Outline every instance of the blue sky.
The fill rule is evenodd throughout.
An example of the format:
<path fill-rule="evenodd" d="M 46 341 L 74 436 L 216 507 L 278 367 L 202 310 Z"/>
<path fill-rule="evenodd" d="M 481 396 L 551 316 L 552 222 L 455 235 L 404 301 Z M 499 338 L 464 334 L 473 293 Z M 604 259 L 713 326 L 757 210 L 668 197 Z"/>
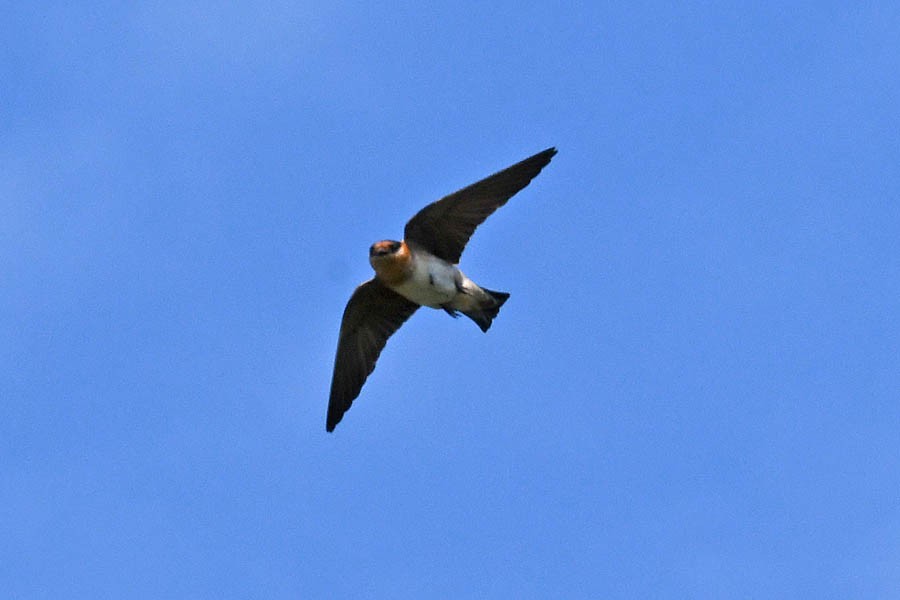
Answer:
<path fill-rule="evenodd" d="M 0 596 L 12 598 L 315 598 L 319 597 L 886 598 L 900 589 L 900 78 L 900 11 L 895 3 L 690 3 L 552 4 L 416 3 L 145 3 L 130 5 L 82 2 L 6 8 L 0 25 L 0 532 Z M 420 311 L 392 338 L 360 397 L 333 434 L 325 434 L 324 419 L 340 315 L 353 288 L 371 275 L 366 252 L 371 241 L 400 237 L 405 220 L 427 203 L 553 144 L 560 153 L 534 182 L 476 231 L 461 267 L 482 285 L 513 294 L 489 333 L 436 311 Z"/>

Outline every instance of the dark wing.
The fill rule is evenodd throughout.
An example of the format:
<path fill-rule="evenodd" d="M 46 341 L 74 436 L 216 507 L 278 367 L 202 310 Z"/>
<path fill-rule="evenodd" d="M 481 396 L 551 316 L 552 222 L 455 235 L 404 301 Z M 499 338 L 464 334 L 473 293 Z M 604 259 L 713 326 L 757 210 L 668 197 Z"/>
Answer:
<path fill-rule="evenodd" d="M 331 432 L 359 394 L 368 375 L 374 370 L 375 364 L 388 339 L 415 311 L 420 306 L 394 292 L 373 278 L 357 288 L 348 302 L 343 315 L 336 356 L 327 415 L 326 430 Z"/>
<path fill-rule="evenodd" d="M 453 264 L 458 263 L 466 244 L 477 226 L 530 182 L 550 161 L 556 153 L 556 148 L 549 148 L 508 168 L 430 204 L 417 213 L 406 225 L 404 234 L 405 240 Z"/>

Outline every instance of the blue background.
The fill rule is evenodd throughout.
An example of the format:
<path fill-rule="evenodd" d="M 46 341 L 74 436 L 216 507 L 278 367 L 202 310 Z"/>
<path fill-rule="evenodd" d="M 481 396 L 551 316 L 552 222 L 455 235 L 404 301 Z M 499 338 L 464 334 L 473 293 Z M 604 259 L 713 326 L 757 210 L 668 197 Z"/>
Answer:
<path fill-rule="evenodd" d="M 363 3 L 243 2 L 47 3 L 3 10 L 0 88 L 0 595 L 6 598 L 583 597 L 606 598 L 888 598 L 900 590 L 900 10 L 895 3 L 620 3 Z M 400 237 L 405 221 L 425 204 L 553 144 L 561 151 L 541 176 L 477 230 L 461 266 L 478 283 L 513 294 L 487 336 L 469 321 L 422 309 L 391 339 L 364 391 L 333 435 L 323 427 L 340 314 L 355 285 L 371 276 L 366 249 L 375 240 Z"/>

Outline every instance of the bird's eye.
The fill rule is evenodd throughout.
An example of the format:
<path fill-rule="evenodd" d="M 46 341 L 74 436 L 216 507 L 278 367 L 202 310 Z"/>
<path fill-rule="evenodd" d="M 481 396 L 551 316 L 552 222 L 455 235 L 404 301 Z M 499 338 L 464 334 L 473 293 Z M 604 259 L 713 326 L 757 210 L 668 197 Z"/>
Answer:
<path fill-rule="evenodd" d="M 391 244 L 391 253 L 395 252 L 400 249 L 401 245 L 401 243 L 399 242 L 395 242 Z"/>

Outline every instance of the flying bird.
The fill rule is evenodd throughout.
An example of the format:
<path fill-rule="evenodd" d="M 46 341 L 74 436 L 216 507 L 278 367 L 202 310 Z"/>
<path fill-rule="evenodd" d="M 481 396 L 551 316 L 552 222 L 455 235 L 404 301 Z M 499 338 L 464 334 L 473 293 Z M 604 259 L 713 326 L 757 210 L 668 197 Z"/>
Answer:
<path fill-rule="evenodd" d="M 480 287 L 465 275 L 457 266 L 465 246 L 477 226 L 535 178 L 556 153 L 556 148 L 550 148 L 424 207 L 405 225 L 403 241 L 384 240 L 374 243 L 369 250 L 369 261 L 376 275 L 356 288 L 343 313 L 335 361 L 326 421 L 326 431 L 333 431 L 360 392 L 388 339 L 420 306 L 443 310 L 455 318 L 461 313 L 476 323 L 486 333 L 510 294 Z"/>

